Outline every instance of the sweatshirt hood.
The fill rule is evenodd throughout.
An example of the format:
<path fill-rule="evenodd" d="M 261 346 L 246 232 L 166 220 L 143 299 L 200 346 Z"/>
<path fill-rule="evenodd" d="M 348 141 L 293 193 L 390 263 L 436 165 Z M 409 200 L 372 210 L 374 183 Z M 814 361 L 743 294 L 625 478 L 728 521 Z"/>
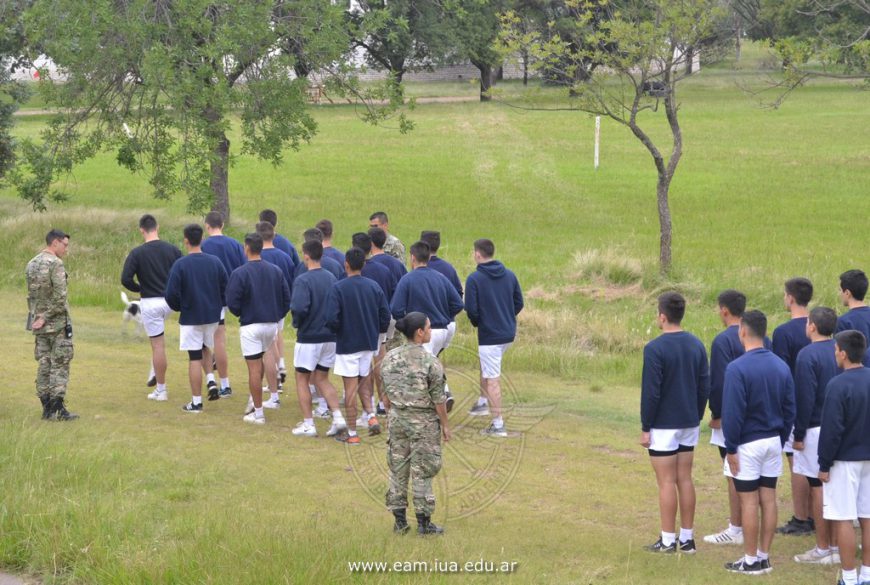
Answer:
<path fill-rule="evenodd" d="M 505 266 L 500 262 L 496 260 L 494 260 L 484 263 L 478 264 L 477 270 L 492 279 L 497 279 L 503 277 L 506 273 Z"/>

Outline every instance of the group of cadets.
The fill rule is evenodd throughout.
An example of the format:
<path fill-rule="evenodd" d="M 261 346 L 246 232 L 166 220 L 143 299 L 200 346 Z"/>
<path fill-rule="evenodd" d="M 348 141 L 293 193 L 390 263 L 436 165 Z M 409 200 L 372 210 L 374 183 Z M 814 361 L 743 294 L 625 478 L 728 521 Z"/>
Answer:
<path fill-rule="evenodd" d="M 455 268 L 437 256 L 441 233 L 427 230 L 410 248 L 410 272 L 406 267 L 406 248 L 389 230 L 388 216 L 381 211 L 371 215 L 367 231 L 353 234 L 347 254 L 332 246 L 333 224 L 325 219 L 304 232 L 300 251 L 276 231 L 277 213 L 268 209 L 261 212 L 254 231 L 246 235 L 243 244 L 223 234 L 223 216 L 211 211 L 205 218 L 205 227 L 192 223 L 183 229 L 185 253 L 159 238 L 157 219 L 146 213 L 138 223 L 144 242 L 129 253 L 120 278 L 126 289 L 139 293 L 144 328 L 152 344 L 152 366 L 147 385 L 154 387 L 149 400 L 168 401 L 164 336 L 166 318 L 173 312 L 179 312 L 180 350 L 188 352 L 191 401 L 183 406 L 184 412 L 203 412 L 203 376 L 208 400 L 228 399 L 233 393 L 229 380 L 225 320 L 227 311 L 238 317 L 241 349 L 248 371 L 249 398 L 243 421 L 265 425 L 264 409 L 280 408 L 280 395 L 287 377 L 283 332 L 286 314 L 296 332 L 292 363 L 302 420 L 293 430 L 294 436 L 317 437 L 315 418 L 331 419 L 327 436 L 358 445 L 360 425 L 372 436 L 381 432 L 380 416 L 388 409 L 379 367 L 388 347 L 398 345 L 395 321 L 415 312 L 424 314 L 431 325 L 431 336 L 422 346 L 435 358 L 449 346 L 456 330 L 456 317 L 464 308 L 478 332 L 481 378 L 480 395 L 470 414 L 493 417 L 485 433 L 492 436 L 508 436 L 501 413 L 500 377 L 502 356 L 515 338 L 517 314 L 523 309 L 523 296 L 515 275 L 495 259 L 495 244 L 484 238 L 473 243 L 477 270 L 469 276 L 464 290 Z M 330 369 L 343 380 L 343 401 L 328 377 Z M 447 410 L 454 402 L 446 383 Z"/>
<path fill-rule="evenodd" d="M 724 290 L 718 297 L 719 314 L 725 328 L 712 342 L 709 365 L 705 346 L 680 326 L 687 306 L 684 297 L 673 291 L 658 298 L 658 325 L 663 333 L 644 347 L 641 400 L 642 446 L 647 447 L 658 485 L 661 525 L 661 537 L 646 550 L 663 553 L 696 553 L 693 530 L 696 499 L 692 475 L 693 456 L 708 401 L 710 408 L 711 444 L 718 446 L 728 487 L 730 516 L 728 528 L 703 538 L 712 545 L 743 545 L 744 555 L 724 566 L 728 571 L 753 575 L 771 573 L 770 551 L 775 532 L 790 534 L 815 533 L 816 547 L 793 558 L 797 563 L 842 564 L 842 585 L 870 584 L 870 488 L 870 376 L 868 344 L 870 337 L 870 308 L 864 302 L 869 279 L 861 270 L 849 270 L 840 276 L 840 300 L 849 310 L 839 318 L 833 308 L 809 306 L 814 292 L 810 280 L 795 277 L 784 284 L 784 304 L 792 319 L 774 330 L 771 341 L 767 336 L 767 317 L 759 310 L 746 310 L 746 296 L 735 290 Z M 794 516 L 777 530 L 776 486 L 783 469 L 782 454 L 786 454 L 791 472 Z M 860 525 L 864 545 L 859 572 L 856 559 L 855 522 Z M 676 514 L 680 513 L 680 531 L 676 532 Z"/>

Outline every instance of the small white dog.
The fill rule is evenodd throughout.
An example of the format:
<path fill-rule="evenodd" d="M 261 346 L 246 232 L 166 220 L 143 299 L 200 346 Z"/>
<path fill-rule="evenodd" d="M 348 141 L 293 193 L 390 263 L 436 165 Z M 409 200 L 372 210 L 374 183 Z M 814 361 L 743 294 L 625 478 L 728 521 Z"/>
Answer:
<path fill-rule="evenodd" d="M 123 311 L 123 322 L 126 324 L 133 320 L 136 333 L 144 333 L 144 328 L 142 318 L 140 303 L 138 300 L 131 301 L 128 297 L 126 293 L 122 291 L 120 294 L 122 302 L 124 303 L 125 307 Z"/>

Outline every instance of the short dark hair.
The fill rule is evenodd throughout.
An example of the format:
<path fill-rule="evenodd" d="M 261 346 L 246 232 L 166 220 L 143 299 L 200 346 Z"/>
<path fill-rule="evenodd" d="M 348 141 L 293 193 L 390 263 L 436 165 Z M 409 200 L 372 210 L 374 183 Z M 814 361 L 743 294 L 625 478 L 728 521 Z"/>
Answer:
<path fill-rule="evenodd" d="M 681 294 L 672 291 L 664 293 L 658 297 L 658 309 L 659 313 L 664 315 L 669 323 L 679 325 L 684 317 L 686 306 L 686 300 Z"/>
<path fill-rule="evenodd" d="M 372 241 L 370 237 L 367 233 L 363 232 L 358 232 L 352 235 L 352 246 L 360 249 L 368 255 L 371 251 Z"/>
<path fill-rule="evenodd" d="M 224 217 L 222 213 L 218 211 L 210 211 L 205 217 L 205 222 L 209 227 L 214 228 L 222 228 L 224 224 Z"/>
<path fill-rule="evenodd" d="M 333 234 L 333 223 L 328 219 L 322 219 L 314 226 L 322 232 L 324 239 L 330 239 Z"/>
<path fill-rule="evenodd" d="M 798 305 L 804 307 L 808 306 L 813 296 L 813 286 L 810 280 L 802 277 L 796 277 L 785 282 L 785 292 L 794 298 Z"/>
<path fill-rule="evenodd" d="M 440 236 L 440 232 L 436 231 L 427 231 L 425 230 L 421 232 L 420 241 L 427 243 L 430 247 L 431 253 L 434 254 L 437 252 L 440 247 L 441 240 Z"/>
<path fill-rule="evenodd" d="M 157 220 L 153 215 L 149 214 L 145 214 L 140 217 L 139 224 L 139 228 L 147 232 L 152 232 L 156 230 L 158 226 Z"/>
<path fill-rule="evenodd" d="M 847 330 L 836 334 L 834 337 L 838 349 L 845 352 L 850 363 L 857 364 L 862 364 L 867 348 L 867 340 L 862 332 L 855 330 Z"/>
<path fill-rule="evenodd" d="M 474 249 L 484 257 L 487 258 L 493 258 L 495 254 L 495 244 L 489 239 L 483 238 L 475 241 L 474 244 Z"/>
<path fill-rule="evenodd" d="M 382 223 L 389 223 L 389 221 L 387 213 L 382 211 L 378 211 L 374 213 L 369 217 L 370 221 L 377 219 Z"/>
<path fill-rule="evenodd" d="M 307 239 L 302 246 L 303 253 L 308 255 L 311 260 L 316 261 L 321 261 L 323 254 L 323 247 L 320 241 L 313 239 Z"/>
<path fill-rule="evenodd" d="M 742 325 L 749 330 L 753 337 L 756 337 L 763 340 L 767 333 L 767 318 L 765 314 L 759 310 L 748 310 L 742 315 L 741 320 Z"/>
<path fill-rule="evenodd" d="M 717 300 L 719 307 L 728 309 L 729 313 L 736 317 L 741 317 L 744 313 L 746 308 L 747 300 L 746 296 L 742 292 L 732 289 L 728 289 L 719 293 Z"/>
<path fill-rule="evenodd" d="M 865 273 L 860 270 L 855 269 L 844 272 L 840 276 L 840 287 L 842 291 L 849 291 L 854 299 L 860 301 L 865 298 L 868 288 L 868 279 Z"/>
<path fill-rule="evenodd" d="M 431 250 L 428 244 L 422 241 L 418 241 L 411 245 L 410 250 L 411 255 L 419 264 L 428 264 L 431 254 Z"/>
<path fill-rule="evenodd" d="M 198 224 L 190 223 L 183 228 L 183 235 L 190 245 L 195 247 L 201 245 L 203 234 L 203 228 Z"/>
<path fill-rule="evenodd" d="M 256 232 L 260 235 L 263 241 L 273 241 L 275 234 L 274 225 L 268 221 L 264 220 L 257 223 L 255 227 Z"/>
<path fill-rule="evenodd" d="M 68 239 L 70 236 L 63 231 L 55 228 L 53 228 L 46 234 L 45 239 L 46 245 L 50 246 L 54 241 L 59 240 Z"/>
<path fill-rule="evenodd" d="M 273 210 L 269 209 L 265 209 L 259 213 L 259 221 L 262 222 L 264 221 L 270 223 L 273 227 L 277 227 L 277 213 Z"/>
<path fill-rule="evenodd" d="M 386 242 L 386 232 L 380 228 L 370 228 L 367 233 L 371 239 L 372 245 L 382 250 Z"/>
<path fill-rule="evenodd" d="M 303 233 L 303 241 L 315 240 L 322 243 L 324 236 L 323 232 L 319 229 L 315 227 L 307 230 Z"/>
<path fill-rule="evenodd" d="M 361 249 L 357 247 L 353 247 L 345 253 L 345 259 L 350 269 L 354 271 L 360 271 L 363 267 L 365 263 L 366 253 Z"/>
<path fill-rule="evenodd" d="M 253 254 L 260 254 L 263 249 L 263 240 L 260 234 L 256 232 L 246 234 L 244 241 L 245 244 Z"/>
<path fill-rule="evenodd" d="M 838 318 L 836 312 L 831 308 L 819 306 L 812 309 L 809 314 L 808 318 L 809 322 L 815 325 L 817 331 L 820 335 L 827 336 L 832 336 L 836 328 Z"/>

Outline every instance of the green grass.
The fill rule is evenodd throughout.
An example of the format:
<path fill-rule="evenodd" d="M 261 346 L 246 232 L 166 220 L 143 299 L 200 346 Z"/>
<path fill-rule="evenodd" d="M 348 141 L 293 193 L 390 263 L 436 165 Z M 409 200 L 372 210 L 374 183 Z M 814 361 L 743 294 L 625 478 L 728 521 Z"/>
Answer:
<path fill-rule="evenodd" d="M 0 192 L 0 303 L 0 329 L 6 352 L 0 372 L 7 385 L 0 397 L 0 567 L 61 583 L 292 583 L 303 582 L 710 583 L 736 551 L 704 548 L 696 558 L 657 559 L 638 551 L 657 531 L 654 478 L 636 442 L 640 349 L 654 334 L 654 296 L 672 286 L 686 293 L 691 303 L 685 325 L 708 343 L 718 330 L 714 298 L 723 287 L 741 288 L 775 325 L 788 319 L 781 307 L 781 282 L 798 274 L 813 279 L 818 303 L 836 306 L 837 274 L 850 267 L 868 267 L 863 225 L 870 212 L 870 115 L 866 93 L 848 83 L 816 82 L 793 94 L 778 111 L 759 109 L 736 83 L 761 84 L 769 71 L 757 69 L 764 52 L 753 47 L 739 68 L 727 63 L 707 68 L 680 89 L 685 152 L 670 193 L 674 220 L 674 272 L 668 281 L 658 275 L 654 168 L 647 152 L 626 130 L 605 120 L 602 125 L 602 167 L 592 170 L 593 119 L 577 112 L 526 112 L 497 103 L 423 104 L 411 112 L 417 128 L 409 135 L 363 125 L 349 107 L 315 107 L 320 130 L 314 141 L 277 168 L 243 157 L 230 172 L 233 236 L 249 230 L 263 206 L 278 210 L 280 231 L 297 242 L 303 230 L 325 216 L 336 222 L 336 244 L 343 248 L 375 209 L 389 212 L 393 231 L 409 245 L 422 229 L 441 229 L 444 256 L 465 276 L 473 267 L 470 245 L 477 237 L 493 237 L 499 257 L 518 274 L 529 300 L 505 368 L 519 408 L 508 422 L 519 428 L 546 414 L 511 446 L 522 445 L 520 464 L 503 491 L 475 515 L 451 517 L 470 501 L 489 500 L 476 490 L 499 471 L 491 467 L 474 477 L 470 469 L 485 467 L 493 452 L 472 439 L 480 421 L 453 420 L 466 429 L 446 456 L 438 520 L 447 519 L 448 537 L 433 542 L 391 536 L 377 481 L 364 490 L 352 471 L 383 464 L 382 442 L 360 462 L 326 439 L 301 443 L 288 433 L 298 416 L 291 397 L 264 429 L 250 429 L 240 422 L 241 398 L 206 406 L 208 413 L 190 421 L 178 409 L 186 393 L 182 354 L 170 350 L 170 405 L 143 401 L 147 344 L 121 332 L 118 293 L 122 258 L 139 240 L 134 223 L 145 210 L 159 216 L 163 237 L 178 244 L 187 216 L 183 198 L 164 203 L 151 198 L 145 177 L 129 175 L 107 153 L 82 166 L 66 184 L 72 199 L 35 215 L 9 191 Z M 33 395 L 32 339 L 23 330 L 23 268 L 52 224 L 74 233 L 68 264 L 77 337 L 69 400 L 84 419 L 67 426 L 40 423 Z M 478 560 L 520 562 L 512 576 L 351 576 L 347 560 Z M 719 529 L 727 514 L 719 460 L 712 449 L 700 448 L 697 464 L 699 534 Z M 776 539 L 770 583 L 825 583 L 834 581 L 834 570 L 796 568 L 790 556 L 811 546 L 811 539 Z M 474 397 L 474 338 L 463 316 L 457 346 L 446 355 L 453 390 L 465 401 Z M 557 93 L 505 82 L 499 99 L 552 106 L 564 103 Z M 231 324 L 232 377 L 240 394 L 243 368 Z M 36 136 L 45 118 L 20 117 L 18 134 Z M 415 96 L 452 93 L 446 87 L 410 87 Z M 650 119 L 657 140 L 667 135 L 660 113 Z M 788 518 L 788 487 L 782 482 L 780 518 Z M 177 329 L 170 325 L 168 347 L 177 347 Z"/>

